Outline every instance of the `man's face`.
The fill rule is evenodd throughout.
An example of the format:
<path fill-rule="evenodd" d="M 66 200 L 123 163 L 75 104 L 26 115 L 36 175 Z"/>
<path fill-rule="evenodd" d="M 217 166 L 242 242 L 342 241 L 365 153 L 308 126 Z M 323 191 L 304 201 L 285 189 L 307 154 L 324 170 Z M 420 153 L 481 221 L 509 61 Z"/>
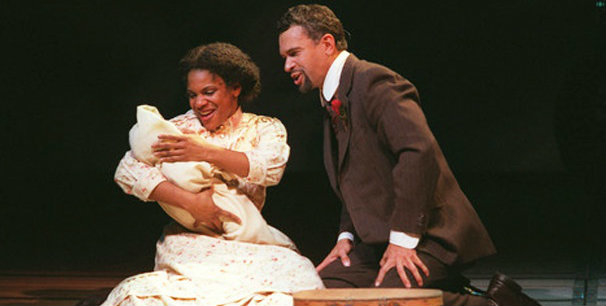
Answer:
<path fill-rule="evenodd" d="M 300 26 L 296 25 L 291 27 L 287 30 L 279 35 L 279 48 L 280 54 L 285 60 L 284 68 L 285 72 L 289 73 L 295 85 L 299 87 L 299 91 L 303 93 L 308 92 L 313 89 L 321 87 L 330 64 L 329 58 L 325 51 L 325 47 L 321 42 L 316 42 L 309 37 L 306 30 Z"/>

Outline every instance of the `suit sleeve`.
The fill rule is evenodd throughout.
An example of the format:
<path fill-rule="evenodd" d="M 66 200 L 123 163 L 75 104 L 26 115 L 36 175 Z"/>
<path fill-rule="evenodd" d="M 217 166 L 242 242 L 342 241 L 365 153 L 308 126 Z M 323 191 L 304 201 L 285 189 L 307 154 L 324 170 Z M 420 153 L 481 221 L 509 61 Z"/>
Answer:
<path fill-rule="evenodd" d="M 355 233 L 355 229 L 354 228 L 353 223 L 345 205 L 342 201 L 340 218 L 339 233 L 347 232 L 354 233 Z"/>
<path fill-rule="evenodd" d="M 408 81 L 399 75 L 383 67 L 377 66 L 370 69 L 364 75 L 363 82 L 367 85 L 364 107 L 371 124 L 376 130 L 378 138 L 392 155 L 394 162 L 392 173 L 395 199 L 394 209 L 390 219 L 390 228 L 394 231 L 417 234 L 423 234 L 427 226 L 429 212 L 435 187 L 439 174 L 439 169 L 435 152 L 435 139 L 428 126 L 424 115 L 420 107 L 418 94 L 414 86 Z"/>

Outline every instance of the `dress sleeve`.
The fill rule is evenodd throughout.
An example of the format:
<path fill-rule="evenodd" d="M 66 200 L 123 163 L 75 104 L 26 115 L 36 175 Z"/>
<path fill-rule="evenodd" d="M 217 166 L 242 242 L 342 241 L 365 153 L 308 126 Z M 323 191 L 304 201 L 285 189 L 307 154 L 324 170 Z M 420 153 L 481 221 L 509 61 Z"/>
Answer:
<path fill-rule="evenodd" d="M 153 201 L 148 197 L 157 185 L 166 180 L 158 168 L 151 166 L 139 161 L 132 155 L 131 151 L 128 151 L 120 161 L 114 176 L 114 181 L 122 188 L 124 192 L 135 196 L 143 201 Z"/>
<path fill-rule="evenodd" d="M 285 169 L 290 153 L 290 148 L 287 143 L 287 135 L 285 127 L 278 119 L 266 117 L 259 117 L 258 124 L 254 138 L 252 149 L 242 152 L 246 155 L 249 162 L 249 172 L 247 177 L 242 179 L 241 183 L 247 184 L 253 184 L 265 186 L 270 186 L 277 185 L 281 179 Z"/>

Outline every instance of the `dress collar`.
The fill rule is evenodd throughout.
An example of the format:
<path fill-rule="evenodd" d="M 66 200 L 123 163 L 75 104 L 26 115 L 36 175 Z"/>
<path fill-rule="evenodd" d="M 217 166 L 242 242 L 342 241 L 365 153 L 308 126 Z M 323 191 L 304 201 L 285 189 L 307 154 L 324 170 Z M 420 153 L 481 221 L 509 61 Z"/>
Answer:
<path fill-rule="evenodd" d="M 335 94 L 339 84 L 342 70 L 346 60 L 350 53 L 344 49 L 335 59 L 331 65 L 326 75 L 321 91 L 322 96 L 321 103 L 324 108 L 325 105 L 325 101 L 330 101 Z"/>
<path fill-rule="evenodd" d="M 241 107 L 237 107 L 239 108 L 222 124 L 214 131 L 208 131 L 212 134 L 213 133 L 228 133 L 237 128 L 243 116 L 243 113 Z"/>

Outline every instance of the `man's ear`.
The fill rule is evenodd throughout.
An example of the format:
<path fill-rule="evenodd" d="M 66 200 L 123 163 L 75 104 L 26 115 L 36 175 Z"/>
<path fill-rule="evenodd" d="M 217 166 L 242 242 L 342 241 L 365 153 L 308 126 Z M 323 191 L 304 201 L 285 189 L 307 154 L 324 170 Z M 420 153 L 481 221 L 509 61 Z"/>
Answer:
<path fill-rule="evenodd" d="M 336 44 L 334 36 L 332 34 L 326 33 L 320 39 L 320 43 L 323 45 L 324 49 L 324 53 L 328 56 L 330 56 L 337 52 Z"/>

